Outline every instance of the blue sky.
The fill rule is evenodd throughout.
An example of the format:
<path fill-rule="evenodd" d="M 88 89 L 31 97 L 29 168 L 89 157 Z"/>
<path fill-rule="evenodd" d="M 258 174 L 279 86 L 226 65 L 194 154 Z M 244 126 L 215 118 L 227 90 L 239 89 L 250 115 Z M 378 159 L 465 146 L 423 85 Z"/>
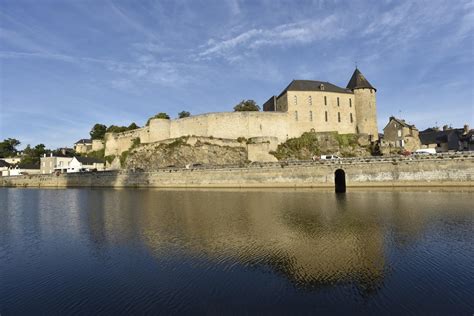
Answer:
<path fill-rule="evenodd" d="M 378 89 L 377 98 L 379 129 L 384 127 L 390 115 L 401 116 L 421 129 L 436 125 L 451 124 L 455 127 L 474 123 L 474 4 L 473 0 L 389 1 L 289 1 L 191 0 L 187 1 L 29 0 L 0 0 L 0 139 L 11 137 L 20 139 L 24 145 L 42 143 L 49 147 L 70 146 L 78 139 L 88 137 L 90 129 L 95 123 L 127 125 L 134 121 L 141 126 L 155 113 L 166 112 L 175 118 L 180 110 L 187 110 L 194 114 L 231 110 L 241 99 L 254 99 L 260 105 L 272 95 L 277 94 L 293 79 L 309 79 L 327 81 L 345 87 L 354 69 L 355 61 L 366 78 Z"/>

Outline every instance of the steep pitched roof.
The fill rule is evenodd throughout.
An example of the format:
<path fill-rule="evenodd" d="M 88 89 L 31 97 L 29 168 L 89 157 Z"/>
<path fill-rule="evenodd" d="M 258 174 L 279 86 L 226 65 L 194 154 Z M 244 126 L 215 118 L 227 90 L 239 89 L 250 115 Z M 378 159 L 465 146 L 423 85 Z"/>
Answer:
<path fill-rule="evenodd" d="M 405 120 L 396 118 L 397 117 L 391 116 L 389 119 L 389 121 L 393 121 L 392 120 L 396 122 L 402 126 L 409 128 L 413 128 L 416 129 L 415 125 L 411 125 L 405 122 Z"/>
<path fill-rule="evenodd" d="M 104 161 L 96 158 L 91 157 L 87 157 L 78 156 L 74 157 L 80 162 L 85 165 L 90 165 L 96 163 L 104 163 Z"/>
<path fill-rule="evenodd" d="M 348 83 L 346 88 L 351 90 L 363 88 L 368 88 L 376 90 L 368 81 L 362 73 L 356 68 L 349 82 Z"/>
<path fill-rule="evenodd" d="M 278 98 L 288 91 L 325 91 L 330 92 L 345 93 L 352 94 L 353 92 L 347 89 L 342 88 L 328 82 L 309 80 L 294 80 L 279 94 Z"/>
<path fill-rule="evenodd" d="M 74 144 L 92 144 L 92 140 L 90 139 L 81 139 Z"/>
<path fill-rule="evenodd" d="M 9 167 L 12 165 L 7 162 L 1 159 L 0 160 L 0 167 Z"/>

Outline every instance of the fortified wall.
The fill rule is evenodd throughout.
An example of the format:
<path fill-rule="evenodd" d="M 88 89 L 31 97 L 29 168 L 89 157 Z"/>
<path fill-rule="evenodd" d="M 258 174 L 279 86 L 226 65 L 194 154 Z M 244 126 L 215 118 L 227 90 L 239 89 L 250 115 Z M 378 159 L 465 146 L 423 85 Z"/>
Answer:
<path fill-rule="evenodd" d="M 9 187 L 145 187 L 168 188 L 223 188 L 227 187 L 236 188 L 269 187 L 323 187 L 333 188 L 335 184 L 335 174 L 343 172 L 347 187 L 384 187 L 457 186 L 474 187 L 474 155 L 467 156 L 408 160 L 408 158 L 374 160 L 366 159 L 321 162 L 311 162 L 288 164 L 274 163 L 254 164 L 244 168 L 219 167 L 214 169 L 164 169 L 152 172 L 100 172 L 79 174 L 39 175 L 8 177 L 0 177 L 0 186 Z"/>
<path fill-rule="evenodd" d="M 280 112 L 225 112 L 221 113 L 213 113 L 205 114 L 179 119 L 172 120 L 162 119 L 151 119 L 149 126 L 134 130 L 121 133 L 107 133 L 105 137 L 105 155 L 119 155 L 123 152 L 129 149 L 133 142 L 136 138 L 140 139 L 140 143 L 145 144 L 185 136 L 210 137 L 228 139 L 263 137 L 267 137 L 271 136 L 271 141 L 277 140 L 277 144 L 286 141 L 288 138 L 300 136 L 305 130 L 299 131 L 289 127 L 288 113 Z"/>

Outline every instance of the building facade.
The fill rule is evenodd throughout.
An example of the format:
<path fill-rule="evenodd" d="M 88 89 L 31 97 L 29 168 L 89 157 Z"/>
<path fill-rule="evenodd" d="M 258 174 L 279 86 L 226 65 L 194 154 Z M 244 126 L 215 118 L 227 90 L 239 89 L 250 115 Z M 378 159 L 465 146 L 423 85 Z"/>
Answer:
<path fill-rule="evenodd" d="M 413 125 L 406 123 L 405 120 L 396 118 L 391 116 L 388 123 L 384 128 L 384 136 L 383 141 L 391 147 L 396 148 L 405 149 L 411 151 L 415 151 L 421 147 L 419 136 L 419 132 L 417 128 Z"/>
<path fill-rule="evenodd" d="M 288 139 L 300 136 L 307 131 L 324 132 L 333 131 L 342 134 L 364 134 L 372 141 L 376 141 L 378 137 L 376 107 L 376 90 L 362 74 L 356 68 L 346 87 L 342 88 L 328 82 L 305 80 L 294 80 L 277 96 L 271 97 L 263 106 L 263 112 L 234 112 L 210 113 L 172 120 L 166 119 L 152 119 L 148 126 L 123 133 L 105 133 L 105 156 L 118 155 L 128 150 L 137 139 L 143 144 L 187 136 L 211 137 L 232 139 L 243 138 L 272 137 L 278 143 L 284 142 Z"/>

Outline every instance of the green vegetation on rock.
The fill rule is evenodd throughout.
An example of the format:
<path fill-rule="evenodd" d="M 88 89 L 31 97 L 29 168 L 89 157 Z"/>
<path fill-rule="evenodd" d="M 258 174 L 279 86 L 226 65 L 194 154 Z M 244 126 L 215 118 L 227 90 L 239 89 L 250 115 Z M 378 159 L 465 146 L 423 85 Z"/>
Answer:
<path fill-rule="evenodd" d="M 305 132 L 300 137 L 288 139 L 285 143 L 278 145 L 277 150 L 270 152 L 273 155 L 279 160 L 293 159 L 302 160 L 306 160 L 310 159 L 314 155 L 320 155 L 320 149 L 317 134 L 313 132 Z"/>

